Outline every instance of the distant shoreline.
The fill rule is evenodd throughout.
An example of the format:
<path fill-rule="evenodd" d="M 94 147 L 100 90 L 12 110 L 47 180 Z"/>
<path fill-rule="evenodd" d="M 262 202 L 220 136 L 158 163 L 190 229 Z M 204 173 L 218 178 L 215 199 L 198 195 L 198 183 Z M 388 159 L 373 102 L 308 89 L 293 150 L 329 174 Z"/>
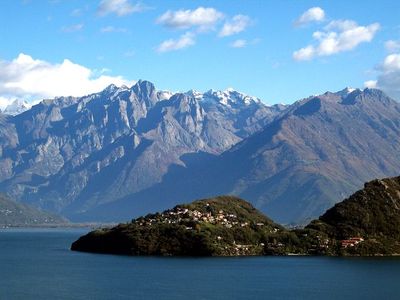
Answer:
<path fill-rule="evenodd" d="M 118 224 L 119 223 L 63 223 L 61 224 L 2 224 L 0 225 L 0 229 L 8 229 L 23 228 L 30 229 L 35 228 L 39 229 L 44 228 L 42 229 L 57 228 L 87 228 L 94 229 L 112 227 Z"/>

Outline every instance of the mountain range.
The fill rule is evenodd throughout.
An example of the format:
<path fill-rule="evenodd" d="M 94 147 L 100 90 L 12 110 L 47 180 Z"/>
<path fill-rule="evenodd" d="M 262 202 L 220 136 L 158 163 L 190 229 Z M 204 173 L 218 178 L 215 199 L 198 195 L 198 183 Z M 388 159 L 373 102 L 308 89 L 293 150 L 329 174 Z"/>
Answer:
<path fill-rule="evenodd" d="M 73 220 L 120 220 L 163 209 L 191 199 L 208 197 L 220 194 L 231 194 L 244 197 L 277 221 L 283 223 L 298 223 L 319 215 L 338 200 L 359 189 L 364 182 L 374 178 L 397 175 L 400 168 L 400 104 L 376 89 L 355 90 L 349 89 L 307 98 L 290 105 L 265 106 L 259 99 L 245 95 L 234 90 L 178 93 L 159 91 L 149 81 L 140 81 L 130 88 L 111 85 L 101 92 L 83 97 L 62 97 L 44 100 L 30 109 L 14 116 L 0 114 L 0 190 L 17 199 L 47 210 L 58 212 Z"/>

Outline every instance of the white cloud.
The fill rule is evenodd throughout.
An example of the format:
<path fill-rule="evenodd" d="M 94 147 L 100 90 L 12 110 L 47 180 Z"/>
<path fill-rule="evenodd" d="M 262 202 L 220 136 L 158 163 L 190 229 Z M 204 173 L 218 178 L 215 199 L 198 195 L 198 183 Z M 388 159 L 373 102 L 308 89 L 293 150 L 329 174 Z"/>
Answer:
<path fill-rule="evenodd" d="M 181 29 L 187 29 L 193 27 L 199 27 L 203 30 L 206 29 L 211 28 L 219 21 L 225 16 L 222 13 L 213 8 L 198 7 L 197 9 L 193 10 L 189 10 L 167 11 L 156 20 L 156 23 L 163 25 L 170 28 Z"/>
<path fill-rule="evenodd" d="M 114 32 L 123 33 L 127 32 L 127 29 L 126 28 L 122 28 L 111 26 L 107 26 L 102 28 L 101 27 L 100 32 L 105 33 L 110 33 Z"/>
<path fill-rule="evenodd" d="M 104 71 L 99 74 L 81 65 L 74 63 L 67 59 L 58 64 L 52 64 L 48 62 L 32 58 L 31 56 L 21 53 L 18 57 L 11 61 L 0 60 L 0 92 L 1 104 L 12 99 L 19 98 L 30 100 L 46 98 L 51 98 L 57 96 L 80 96 L 91 93 L 100 91 L 110 84 L 113 83 L 117 85 L 128 85 L 133 84 L 119 75 L 115 77 L 104 75 Z"/>
<path fill-rule="evenodd" d="M 186 48 L 195 44 L 194 34 L 190 32 L 187 32 L 181 36 L 178 40 L 170 39 L 163 42 L 157 47 L 157 52 L 161 52 L 159 53 L 165 52 L 178 50 Z"/>
<path fill-rule="evenodd" d="M 379 73 L 377 80 L 370 80 L 364 83 L 367 87 L 369 83 L 375 82 L 375 87 L 383 90 L 390 96 L 394 98 L 400 102 L 400 53 L 394 53 L 386 56 L 384 60 L 377 69 L 378 69 Z"/>
<path fill-rule="evenodd" d="M 64 32 L 70 33 L 71 32 L 76 32 L 82 30 L 84 26 L 84 24 L 80 23 L 81 24 L 76 24 L 69 26 L 65 26 L 60 29 Z"/>
<path fill-rule="evenodd" d="M 385 58 L 383 63 L 382 66 L 383 71 L 387 73 L 395 72 L 399 72 L 400 70 L 400 53 L 396 53 L 398 54 L 391 54 L 389 55 Z"/>
<path fill-rule="evenodd" d="M 387 40 L 389 41 L 385 42 L 385 47 L 387 51 L 391 53 L 396 52 L 400 50 L 400 41 L 391 40 Z"/>
<path fill-rule="evenodd" d="M 355 48 L 362 43 L 371 41 L 380 27 L 379 23 L 374 23 L 367 26 L 359 26 L 356 22 L 349 20 L 336 20 L 329 23 L 328 25 L 324 27 L 323 31 L 317 31 L 313 33 L 313 38 L 317 41 L 316 45 L 309 45 L 294 52 L 292 57 L 296 60 L 309 60 L 319 56 L 329 56 L 340 52 L 349 51 Z"/>
<path fill-rule="evenodd" d="M 365 82 L 364 83 L 364 87 L 369 88 L 376 88 L 377 86 L 377 81 L 375 80 L 369 80 Z"/>
<path fill-rule="evenodd" d="M 324 20 L 325 18 L 325 13 L 323 9 L 319 7 L 312 7 L 305 12 L 295 21 L 295 25 L 297 26 L 301 26 L 312 22 L 320 22 Z"/>
<path fill-rule="evenodd" d="M 242 39 L 237 39 L 239 40 L 235 40 L 233 43 L 232 42 L 230 46 L 234 48 L 243 48 L 247 46 L 248 42 L 246 40 Z"/>
<path fill-rule="evenodd" d="M 302 48 L 298 50 L 293 53 L 293 58 L 296 60 L 310 60 L 315 54 L 315 50 L 314 46 L 309 45 L 309 46 Z"/>
<path fill-rule="evenodd" d="M 147 9 L 147 7 L 138 1 L 136 4 L 132 4 L 129 0 L 102 0 L 100 3 L 97 11 L 98 15 L 103 16 L 110 14 L 115 14 L 118 16 L 123 16 L 128 15 L 134 13 L 141 12 Z"/>
<path fill-rule="evenodd" d="M 251 21 L 250 17 L 243 15 L 236 15 L 229 21 L 225 22 L 225 23 L 219 34 L 220 37 L 230 36 L 239 33 L 243 31 L 250 25 Z"/>

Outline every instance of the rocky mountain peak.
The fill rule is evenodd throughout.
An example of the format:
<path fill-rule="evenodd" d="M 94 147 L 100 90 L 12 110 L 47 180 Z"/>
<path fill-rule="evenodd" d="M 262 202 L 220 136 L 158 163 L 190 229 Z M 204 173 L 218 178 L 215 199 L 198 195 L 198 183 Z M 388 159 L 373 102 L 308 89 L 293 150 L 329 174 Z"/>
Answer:
<path fill-rule="evenodd" d="M 339 91 L 334 93 L 335 94 L 343 98 L 348 96 L 350 94 L 354 92 L 355 91 L 361 91 L 361 90 L 357 88 L 347 87 Z"/>
<path fill-rule="evenodd" d="M 134 85 L 133 85 L 131 89 L 138 95 L 142 96 L 140 97 L 145 97 L 149 98 L 154 93 L 156 89 L 153 83 L 149 81 L 144 80 L 140 80 Z"/>
<path fill-rule="evenodd" d="M 111 93 L 115 92 L 118 88 L 115 84 L 110 84 L 110 85 L 106 87 L 103 91 L 103 92 L 107 93 Z"/>
<path fill-rule="evenodd" d="M 3 113 L 5 114 L 12 115 L 17 115 L 30 109 L 31 108 L 31 104 L 30 104 L 26 101 L 19 99 L 15 99 L 14 101 L 5 108 Z"/>

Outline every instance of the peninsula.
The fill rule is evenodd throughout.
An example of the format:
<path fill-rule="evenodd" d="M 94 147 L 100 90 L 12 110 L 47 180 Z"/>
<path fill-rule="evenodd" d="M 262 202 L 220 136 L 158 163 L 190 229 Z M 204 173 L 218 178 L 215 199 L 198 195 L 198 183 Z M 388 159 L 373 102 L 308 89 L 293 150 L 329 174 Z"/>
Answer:
<path fill-rule="evenodd" d="M 367 182 L 364 188 L 330 209 L 317 220 L 312 221 L 306 228 L 289 230 L 271 220 L 256 209 L 249 203 L 239 198 L 231 196 L 223 196 L 195 201 L 190 204 L 179 205 L 162 213 L 150 214 L 112 228 L 106 228 L 93 231 L 75 241 L 71 246 L 72 250 L 88 252 L 133 255 L 194 256 L 239 256 L 262 255 L 320 255 L 341 256 L 352 255 L 356 256 L 397 255 L 400 251 L 400 177 Z"/>

